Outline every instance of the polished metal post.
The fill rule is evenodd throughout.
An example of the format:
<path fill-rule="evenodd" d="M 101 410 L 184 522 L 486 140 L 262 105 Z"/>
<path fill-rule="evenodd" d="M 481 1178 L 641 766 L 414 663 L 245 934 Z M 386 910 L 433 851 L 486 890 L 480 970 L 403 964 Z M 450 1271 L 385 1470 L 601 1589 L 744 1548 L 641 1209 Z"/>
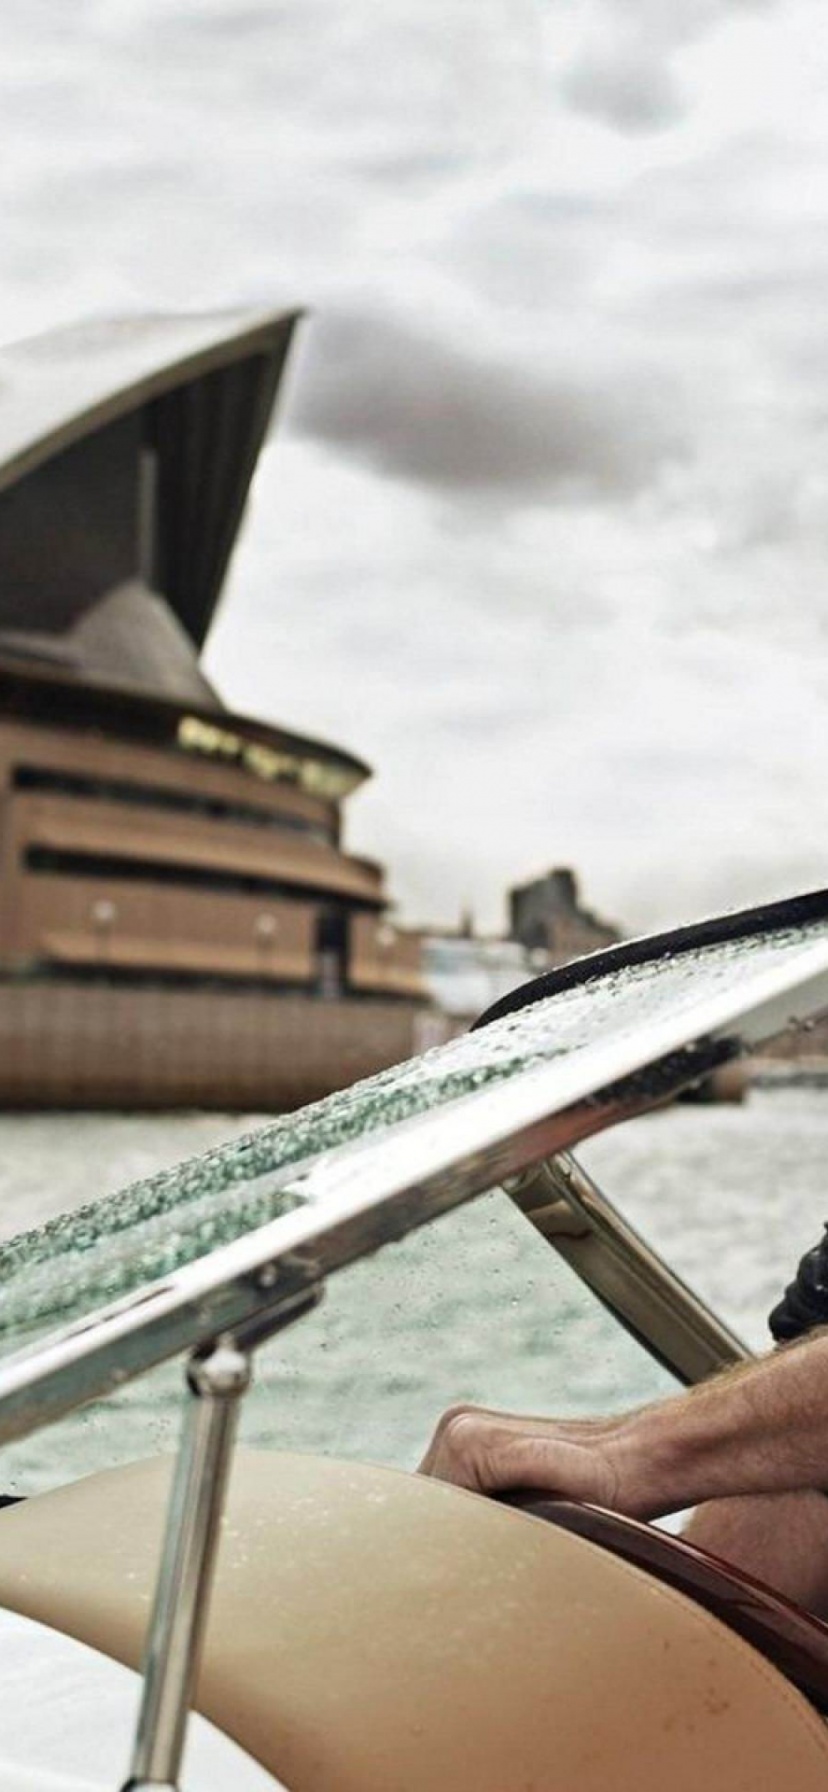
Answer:
<path fill-rule="evenodd" d="M 218 1340 L 208 1356 L 193 1356 L 187 1365 L 188 1408 L 171 1491 L 164 1542 L 144 1662 L 144 1684 L 130 1775 L 123 1792 L 177 1792 L 186 1725 L 199 1663 L 217 1547 L 218 1534 L 241 1399 L 250 1383 L 250 1358 L 231 1338 Z"/>
<path fill-rule="evenodd" d="M 542 1237 L 549 1242 L 625 1328 L 679 1380 L 690 1386 L 721 1370 L 750 1358 L 750 1351 L 625 1220 L 580 1163 L 568 1152 L 562 1152 L 505 1182 L 506 1192 Z"/>

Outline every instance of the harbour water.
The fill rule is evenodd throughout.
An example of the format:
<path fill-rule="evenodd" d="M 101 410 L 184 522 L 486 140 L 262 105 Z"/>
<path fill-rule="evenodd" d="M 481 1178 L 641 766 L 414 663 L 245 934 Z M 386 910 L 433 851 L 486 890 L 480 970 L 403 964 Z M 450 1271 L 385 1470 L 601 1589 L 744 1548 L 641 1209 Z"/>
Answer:
<path fill-rule="evenodd" d="M 321 1307 L 262 1352 L 243 1425 L 243 1440 L 258 1447 L 306 1449 L 413 1465 L 442 1406 L 458 1398 L 535 1411 L 594 1412 L 668 1392 L 672 1382 L 603 1312 L 501 1194 L 494 1194 L 332 1280 Z M 754 1091 L 744 1106 L 678 1107 L 636 1120 L 581 1147 L 581 1158 L 624 1212 L 753 1347 L 764 1347 L 766 1314 L 828 1213 L 823 1194 L 828 1138 L 828 1098 L 824 1091 L 789 1087 Z M 257 1116 L 7 1115 L 0 1117 L 0 1229 L 4 1238 L 250 1130 Z M 172 1364 L 135 1383 L 104 1407 L 90 1409 L 4 1451 L 1 1483 L 8 1491 L 31 1491 L 113 1462 L 175 1447 L 180 1411 L 180 1368 Z"/>

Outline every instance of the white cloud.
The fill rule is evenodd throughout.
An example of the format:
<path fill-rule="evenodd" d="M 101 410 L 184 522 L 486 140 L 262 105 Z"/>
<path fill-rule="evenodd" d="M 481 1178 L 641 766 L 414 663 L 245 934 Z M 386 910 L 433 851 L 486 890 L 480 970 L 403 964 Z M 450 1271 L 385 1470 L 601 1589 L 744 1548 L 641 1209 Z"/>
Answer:
<path fill-rule="evenodd" d="M 463 530 L 446 529 L 444 507 L 435 495 L 376 479 L 315 445 L 273 446 L 258 486 L 246 557 L 213 642 L 213 662 L 231 690 L 299 727 L 357 743 L 378 767 L 379 778 L 354 804 L 349 835 L 358 848 L 387 858 L 410 917 L 451 919 L 469 901 L 487 925 L 497 922 L 505 885 L 560 860 L 581 866 L 596 900 L 638 928 L 821 880 L 824 754 L 827 691 L 820 565 L 755 551 L 735 587 L 728 559 L 711 543 L 638 506 L 523 511 L 502 530 L 497 518 L 469 510 Z"/>
<path fill-rule="evenodd" d="M 286 428 L 269 451 L 210 653 L 213 671 L 237 703 L 351 746 L 376 761 L 378 779 L 353 805 L 352 840 L 385 860 L 408 915 L 446 919 L 468 902 L 493 921 L 505 885 L 559 860 L 578 865 L 593 903 L 638 927 L 824 880 L 828 357 L 825 350 L 828 30 L 818 1 L 606 0 L 564 10 L 519 0 L 147 0 L 88 0 L 69 15 L 61 0 L 8 0 L 0 84 L 6 150 L 0 174 L 4 253 L 0 330 L 12 337 L 88 311 L 302 301 L 317 309 L 296 367 Z"/>

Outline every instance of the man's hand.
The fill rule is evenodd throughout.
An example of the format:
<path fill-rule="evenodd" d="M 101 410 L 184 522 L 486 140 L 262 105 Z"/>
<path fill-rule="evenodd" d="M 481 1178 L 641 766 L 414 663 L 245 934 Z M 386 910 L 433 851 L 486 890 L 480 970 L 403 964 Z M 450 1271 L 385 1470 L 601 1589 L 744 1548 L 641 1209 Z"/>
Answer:
<path fill-rule="evenodd" d="M 614 1418 L 592 1421 L 521 1417 L 468 1406 L 453 1407 L 441 1419 L 421 1466 L 421 1472 L 478 1492 L 489 1493 L 524 1488 L 605 1505 L 627 1515 L 647 1519 L 727 1496 L 828 1489 L 828 1329 L 773 1354 L 715 1377 L 689 1392 Z"/>
<path fill-rule="evenodd" d="M 418 1472 L 479 1492 L 491 1493 L 520 1488 L 584 1500 L 628 1512 L 637 1510 L 635 1492 L 625 1479 L 624 1420 L 573 1421 L 522 1417 L 469 1406 L 454 1406 L 442 1416 Z"/>

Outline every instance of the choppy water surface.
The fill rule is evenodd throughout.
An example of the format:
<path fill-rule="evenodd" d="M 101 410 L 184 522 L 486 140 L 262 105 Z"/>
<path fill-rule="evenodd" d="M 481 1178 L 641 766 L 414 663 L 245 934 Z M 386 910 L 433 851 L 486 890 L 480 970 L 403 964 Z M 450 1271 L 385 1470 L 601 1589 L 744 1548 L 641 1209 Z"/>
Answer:
<path fill-rule="evenodd" d="M 825 924 L 702 949 L 616 972 L 547 999 L 303 1110 L 221 1145 L 174 1168 L 135 1181 L 120 1192 L 60 1215 L 0 1247 L 0 1331 L 8 1348 L 33 1327 L 78 1317 L 293 1209 L 302 1199 L 286 1187 L 292 1168 L 310 1158 L 542 1064 L 564 1061 L 570 1066 L 597 1044 L 631 1041 L 631 1065 L 636 1065 L 635 1033 L 669 1017 L 681 1038 L 682 1016 L 719 993 L 732 990 L 758 970 L 773 969 L 828 934 Z"/>
<path fill-rule="evenodd" d="M 243 1427 L 246 1442 L 265 1447 L 298 1447 L 412 1465 L 441 1407 L 457 1397 L 533 1411 L 593 1412 L 654 1396 L 672 1383 L 608 1318 L 502 1195 L 486 1198 L 333 1280 L 323 1306 L 262 1352 Z M 789 1089 L 754 1093 L 744 1107 L 676 1108 L 632 1122 L 583 1146 L 579 1154 L 631 1219 L 756 1347 L 765 1343 L 764 1316 L 828 1213 L 824 1189 L 828 1148 L 828 1092 Z M 184 1116 L 0 1116 L 0 1226 L 6 1236 L 181 1160 L 248 1135 L 256 1120 Z M 104 1407 L 91 1409 L 3 1452 L 0 1482 L 6 1489 L 32 1490 L 109 1463 L 175 1446 L 180 1412 L 180 1369 L 173 1364 L 132 1385 Z"/>

